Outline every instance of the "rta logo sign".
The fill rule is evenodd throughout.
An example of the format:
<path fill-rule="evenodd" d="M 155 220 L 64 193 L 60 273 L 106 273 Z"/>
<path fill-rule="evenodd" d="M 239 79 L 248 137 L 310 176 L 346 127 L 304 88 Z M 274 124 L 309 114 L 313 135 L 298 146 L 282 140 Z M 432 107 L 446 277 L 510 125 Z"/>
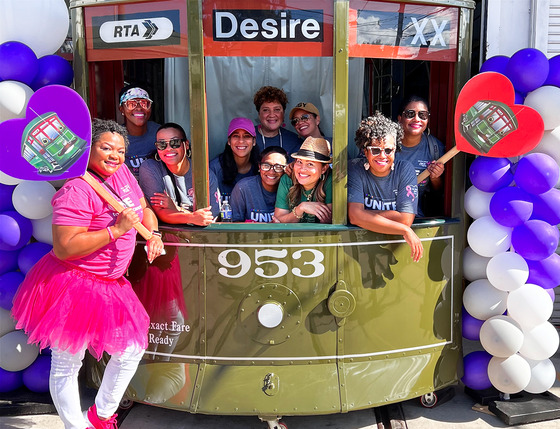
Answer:
<path fill-rule="evenodd" d="M 99 30 L 101 39 L 106 43 L 138 42 L 156 40 L 164 40 L 169 38 L 173 33 L 173 24 L 168 18 L 162 17 L 157 18 L 143 19 L 134 19 L 118 21 L 108 21 L 103 23 Z"/>

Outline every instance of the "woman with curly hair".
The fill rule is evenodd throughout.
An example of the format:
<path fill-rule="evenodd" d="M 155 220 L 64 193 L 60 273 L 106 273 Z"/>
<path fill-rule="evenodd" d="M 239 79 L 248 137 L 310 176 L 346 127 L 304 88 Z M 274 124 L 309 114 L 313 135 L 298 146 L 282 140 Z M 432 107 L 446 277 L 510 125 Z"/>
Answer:
<path fill-rule="evenodd" d="M 263 86 L 254 94 L 254 104 L 258 113 L 259 123 L 255 128 L 257 136 L 257 146 L 261 152 L 268 146 L 280 146 L 289 154 L 296 152 L 299 148 L 301 141 L 295 133 L 283 128 L 286 107 L 288 103 L 288 99 L 283 90 L 272 86 Z"/>
<path fill-rule="evenodd" d="M 332 181 L 330 164 L 332 161 L 329 142 L 322 138 L 308 137 L 303 143 L 299 151 L 291 155 L 297 160 L 293 163 L 292 173 L 283 175 L 278 188 L 274 216 L 278 222 L 287 223 L 305 222 L 310 223 L 332 223 Z"/>
<path fill-rule="evenodd" d="M 398 235 L 402 235 L 411 248 L 412 259 L 416 262 L 422 257 L 423 247 L 419 238 L 411 228 L 417 208 L 418 198 L 418 188 L 414 167 L 407 161 L 395 160 L 395 153 L 400 149 L 403 133 L 402 126 L 377 112 L 372 116 L 363 119 L 356 133 L 355 140 L 358 147 L 365 155 L 366 163 L 362 157 L 356 159 L 349 165 L 348 178 L 348 216 L 350 223 L 375 232 Z"/>

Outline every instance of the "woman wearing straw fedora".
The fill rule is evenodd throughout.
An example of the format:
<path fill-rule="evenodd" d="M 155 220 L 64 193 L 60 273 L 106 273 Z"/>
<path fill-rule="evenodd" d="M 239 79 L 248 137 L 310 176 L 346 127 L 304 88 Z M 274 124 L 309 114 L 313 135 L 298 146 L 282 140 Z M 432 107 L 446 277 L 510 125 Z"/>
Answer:
<path fill-rule="evenodd" d="M 362 120 L 355 137 L 356 144 L 367 158 L 356 158 L 348 167 L 348 216 L 350 223 L 375 232 L 398 235 L 402 235 L 411 249 L 411 258 L 416 262 L 422 257 L 423 251 L 422 243 L 411 227 L 417 209 L 418 193 L 416 175 L 413 165 L 403 160 L 395 160 L 395 152 L 399 150 L 403 134 L 402 127 L 376 111 L 374 115 Z"/>
<path fill-rule="evenodd" d="M 332 185 L 330 164 L 332 160 L 330 150 L 330 145 L 328 141 L 322 138 L 308 137 L 303 143 L 300 149 L 291 155 L 295 160 L 292 173 L 282 177 L 278 189 L 274 216 L 278 222 L 287 223 L 305 222 L 310 223 L 331 223 L 332 219 Z"/>

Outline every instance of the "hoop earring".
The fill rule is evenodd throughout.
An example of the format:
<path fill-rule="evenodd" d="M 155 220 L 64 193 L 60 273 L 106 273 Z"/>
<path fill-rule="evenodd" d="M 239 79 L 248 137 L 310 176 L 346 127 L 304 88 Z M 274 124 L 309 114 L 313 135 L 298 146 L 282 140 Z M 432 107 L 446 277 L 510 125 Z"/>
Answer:
<path fill-rule="evenodd" d="M 191 158 L 192 154 L 192 151 L 190 147 L 188 147 L 190 148 L 185 151 L 186 155 L 187 158 Z"/>
<path fill-rule="evenodd" d="M 154 156 L 154 159 L 157 161 L 161 161 L 161 157 L 160 159 L 157 151 L 156 152 Z"/>
<path fill-rule="evenodd" d="M 428 136 L 431 134 L 430 128 L 428 127 L 427 126 L 426 132 Z"/>

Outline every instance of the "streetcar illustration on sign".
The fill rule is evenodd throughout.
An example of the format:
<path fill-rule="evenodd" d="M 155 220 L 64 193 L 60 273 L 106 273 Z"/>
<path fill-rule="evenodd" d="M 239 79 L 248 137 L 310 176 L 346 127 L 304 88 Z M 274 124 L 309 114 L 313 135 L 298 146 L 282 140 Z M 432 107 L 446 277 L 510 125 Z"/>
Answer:
<path fill-rule="evenodd" d="M 88 146 L 86 141 L 82 139 L 77 135 L 68 127 L 64 123 L 55 112 L 49 112 L 41 115 L 29 122 L 22 135 L 22 157 L 33 166 L 36 168 L 39 174 L 50 175 L 54 176 L 65 171 L 79 159 Z"/>
<path fill-rule="evenodd" d="M 483 153 L 488 153 L 493 146 L 506 136 L 518 128 L 518 123 L 513 112 L 509 106 L 503 103 L 492 100 L 482 100 L 475 103 L 466 113 L 461 115 L 461 126 L 460 131 L 464 138 Z"/>

